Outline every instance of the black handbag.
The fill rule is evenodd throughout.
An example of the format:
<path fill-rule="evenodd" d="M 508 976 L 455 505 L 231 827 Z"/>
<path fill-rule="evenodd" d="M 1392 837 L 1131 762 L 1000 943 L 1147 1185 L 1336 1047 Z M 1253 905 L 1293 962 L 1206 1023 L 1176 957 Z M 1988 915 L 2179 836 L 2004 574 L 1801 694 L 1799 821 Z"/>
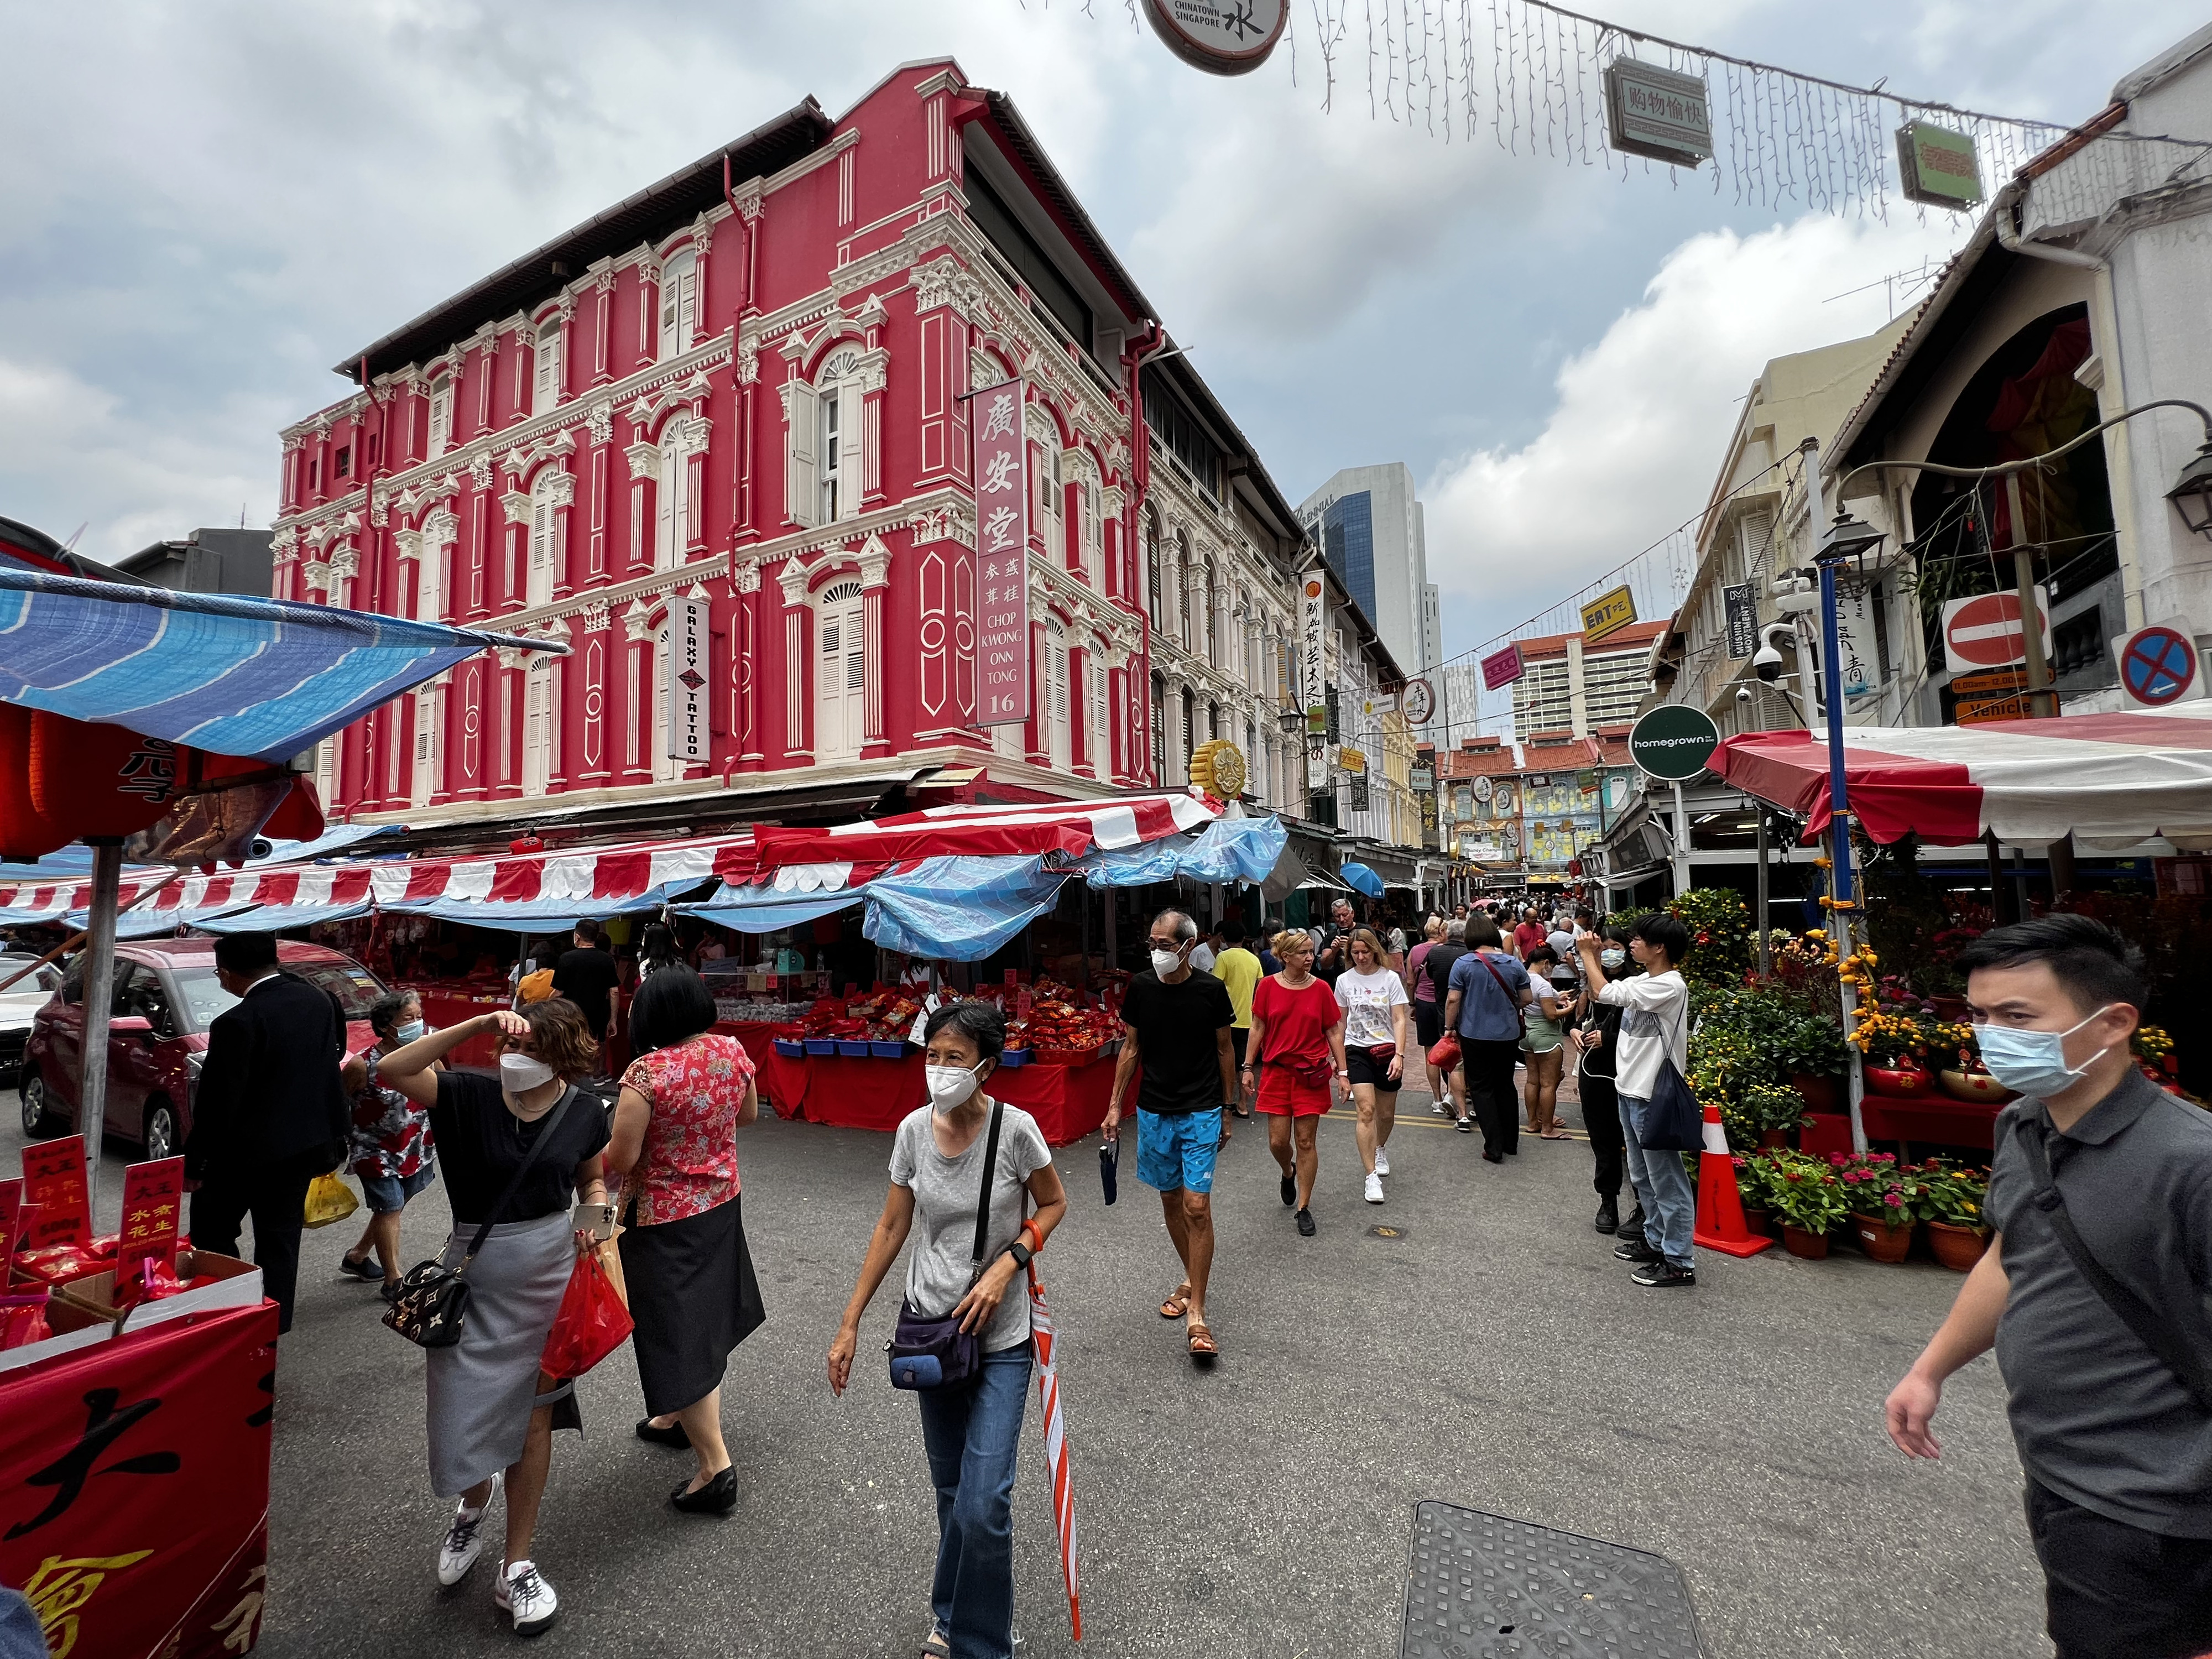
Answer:
<path fill-rule="evenodd" d="M 921 1392 L 963 1382 L 981 1372 L 981 1358 L 979 1334 L 962 1331 L 960 1319 L 949 1316 L 931 1317 L 922 1314 L 903 1297 L 893 1338 L 886 1346 L 892 1387 Z M 982 1273 L 1003 1103 L 994 1100 L 988 1128 L 969 1286 L 971 1290 Z"/>
<path fill-rule="evenodd" d="M 450 1346 L 460 1341 L 471 1292 L 465 1276 L 468 1267 L 483 1248 L 495 1222 L 513 1199 L 539 1153 L 551 1141 L 561 1121 L 579 1093 L 573 1085 L 564 1092 L 484 1222 L 481 1224 L 459 1267 L 447 1269 L 441 1255 L 420 1262 L 403 1277 L 398 1292 L 382 1316 L 384 1323 L 416 1345 L 427 1349 Z"/>
<path fill-rule="evenodd" d="M 1644 1151 L 1686 1152 L 1704 1150 L 1704 1111 L 1670 1054 L 1663 1054 L 1653 1091 L 1642 1112 L 1635 1114 L 1638 1145 Z M 1686 997 L 1682 1022 L 1686 1028 L 1687 1007 Z"/>

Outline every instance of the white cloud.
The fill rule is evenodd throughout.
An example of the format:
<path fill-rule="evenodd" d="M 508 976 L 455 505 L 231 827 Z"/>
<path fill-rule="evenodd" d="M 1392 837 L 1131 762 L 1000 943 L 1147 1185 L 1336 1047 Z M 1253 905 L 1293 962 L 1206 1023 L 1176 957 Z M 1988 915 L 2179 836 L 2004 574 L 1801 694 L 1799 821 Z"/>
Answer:
<path fill-rule="evenodd" d="M 1425 489 L 1429 574 L 1446 594 L 1447 651 L 1462 650 L 1568 596 L 1702 509 L 1748 386 L 1769 358 L 1872 333 L 1889 319 L 1882 289 L 1828 299 L 1948 251 L 1962 230 L 1948 223 L 1850 222 L 1812 216 L 1747 237 L 1724 231 L 1695 235 L 1669 252 L 1638 305 L 1621 314 L 1593 346 L 1566 361 L 1556 377 L 1558 401 L 1542 431 L 1523 447 L 1481 449 L 1443 466 Z"/>

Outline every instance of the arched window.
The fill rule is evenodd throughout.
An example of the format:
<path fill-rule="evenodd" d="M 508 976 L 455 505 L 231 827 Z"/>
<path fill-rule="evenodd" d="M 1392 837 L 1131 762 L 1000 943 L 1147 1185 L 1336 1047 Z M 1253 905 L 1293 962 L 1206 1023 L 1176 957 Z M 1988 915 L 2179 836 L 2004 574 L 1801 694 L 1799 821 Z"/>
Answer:
<path fill-rule="evenodd" d="M 697 313 L 697 268 L 696 256 L 688 250 L 672 258 L 663 268 L 659 288 L 659 316 L 657 360 L 665 361 L 680 354 L 691 345 Z"/>
<path fill-rule="evenodd" d="M 557 404 L 563 385 L 562 365 L 562 323 L 557 316 L 549 319 L 538 329 L 534 343 L 535 378 L 532 416 L 545 414 Z"/>
<path fill-rule="evenodd" d="M 1045 658 L 1047 747 L 1054 768 L 1064 770 L 1072 764 L 1072 714 L 1070 679 L 1070 652 L 1065 627 L 1057 618 L 1048 618 L 1045 624 Z"/>
<path fill-rule="evenodd" d="M 859 580 L 847 580 L 833 583 L 816 599 L 817 690 L 814 751 L 817 760 L 857 757 L 864 742 L 866 670 L 863 590 Z"/>
<path fill-rule="evenodd" d="M 817 523 L 826 524 L 856 514 L 860 507 L 861 393 L 856 380 L 858 350 L 848 348 L 832 352 L 817 376 L 817 420 L 816 453 L 818 458 Z"/>
<path fill-rule="evenodd" d="M 428 428 L 425 447 L 425 459 L 434 459 L 442 456 L 451 447 L 453 433 L 453 390 L 451 377 L 441 374 L 431 381 L 428 402 Z"/>
<path fill-rule="evenodd" d="M 419 690 L 411 696 L 413 750 L 409 804 L 418 808 L 430 804 L 434 793 L 442 787 L 443 744 L 442 740 L 447 692 L 442 685 Z"/>
<path fill-rule="evenodd" d="M 547 605 L 552 600 L 558 556 L 558 509 L 552 493 L 556 468 L 550 464 L 541 471 L 532 486 L 526 595 L 526 604 L 532 608 Z"/>
<path fill-rule="evenodd" d="M 1207 712 L 1207 734 L 1209 740 L 1218 739 L 1222 735 L 1221 709 L 1218 702 L 1209 702 Z"/>
<path fill-rule="evenodd" d="M 554 664 L 540 653 L 534 653 L 526 673 L 526 699 L 523 740 L 523 793 L 526 797 L 545 794 L 556 768 L 558 742 L 557 670 Z"/>

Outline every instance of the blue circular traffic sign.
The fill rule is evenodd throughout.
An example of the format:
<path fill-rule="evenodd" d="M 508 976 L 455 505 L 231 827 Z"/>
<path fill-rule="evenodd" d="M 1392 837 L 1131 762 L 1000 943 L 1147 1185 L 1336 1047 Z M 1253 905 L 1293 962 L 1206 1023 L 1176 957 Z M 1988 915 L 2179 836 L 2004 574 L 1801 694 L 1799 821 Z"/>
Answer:
<path fill-rule="evenodd" d="M 2171 627 L 2153 624 L 2138 631 L 2126 641 L 2121 653 L 2121 674 L 2128 693 L 2137 702 L 2160 707 L 2180 699 L 2191 690 L 2197 674 L 2197 651 L 2191 641 Z"/>

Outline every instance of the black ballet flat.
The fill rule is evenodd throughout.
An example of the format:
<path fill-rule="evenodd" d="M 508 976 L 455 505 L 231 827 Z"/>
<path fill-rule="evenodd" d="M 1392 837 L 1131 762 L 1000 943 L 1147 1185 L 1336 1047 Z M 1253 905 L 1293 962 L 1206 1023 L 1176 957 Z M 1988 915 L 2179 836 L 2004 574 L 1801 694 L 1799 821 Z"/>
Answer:
<path fill-rule="evenodd" d="M 689 1489 L 689 1481 L 681 1484 L 672 1492 L 671 1502 L 678 1511 L 690 1514 L 726 1515 L 734 1510 L 737 1503 L 737 1483 L 733 1464 L 714 1476 L 707 1485 L 694 1491 Z"/>
<path fill-rule="evenodd" d="M 639 1439 L 677 1449 L 689 1449 L 691 1445 L 687 1432 L 680 1422 L 672 1423 L 665 1427 L 654 1427 L 649 1417 L 637 1422 L 635 1435 Z"/>

